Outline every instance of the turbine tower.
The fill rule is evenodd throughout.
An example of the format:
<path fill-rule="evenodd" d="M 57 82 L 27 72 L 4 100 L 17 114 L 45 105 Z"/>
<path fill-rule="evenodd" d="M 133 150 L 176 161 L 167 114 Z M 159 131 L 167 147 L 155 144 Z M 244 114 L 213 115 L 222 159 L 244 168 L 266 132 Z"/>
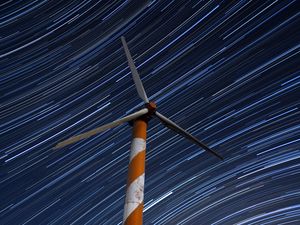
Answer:
<path fill-rule="evenodd" d="M 158 118 L 163 125 L 174 131 L 210 153 L 222 160 L 224 159 L 218 154 L 174 122 L 158 112 L 155 102 L 149 101 L 139 75 L 132 58 L 124 37 L 121 37 L 121 39 L 127 59 L 139 97 L 145 102 L 145 108 L 110 123 L 104 125 L 92 130 L 76 136 L 74 136 L 68 139 L 58 143 L 55 147 L 55 149 L 60 148 L 95 135 L 106 130 L 117 126 L 127 122 L 133 122 L 133 127 L 130 157 L 128 169 L 127 186 L 125 203 L 124 208 L 123 224 L 128 225 L 142 225 L 144 191 L 145 169 L 146 141 L 148 121 L 153 117 Z"/>

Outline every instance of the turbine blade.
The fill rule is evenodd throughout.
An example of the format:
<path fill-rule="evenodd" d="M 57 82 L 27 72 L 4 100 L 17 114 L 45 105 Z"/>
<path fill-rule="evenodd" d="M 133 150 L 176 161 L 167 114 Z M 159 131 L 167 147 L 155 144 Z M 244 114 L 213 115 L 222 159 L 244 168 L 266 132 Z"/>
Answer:
<path fill-rule="evenodd" d="M 127 58 L 128 64 L 130 68 L 133 78 L 138 94 L 142 100 L 146 103 L 150 102 L 149 101 L 145 91 L 141 80 L 132 58 L 126 42 L 125 37 L 122 36 L 121 39 L 125 53 Z"/>
<path fill-rule="evenodd" d="M 148 109 L 146 108 L 143 109 L 138 111 L 122 118 L 94 129 L 90 131 L 77 135 L 58 143 L 54 148 L 55 149 L 61 148 L 68 145 L 93 136 L 108 129 L 112 128 L 135 119 L 143 115 L 148 113 Z"/>
<path fill-rule="evenodd" d="M 206 145 L 200 141 L 195 137 L 182 128 L 172 121 L 158 112 L 156 110 L 155 114 L 165 126 L 171 129 L 177 133 L 191 141 L 195 144 L 214 155 L 220 159 L 223 160 L 223 157 L 221 156 Z"/>

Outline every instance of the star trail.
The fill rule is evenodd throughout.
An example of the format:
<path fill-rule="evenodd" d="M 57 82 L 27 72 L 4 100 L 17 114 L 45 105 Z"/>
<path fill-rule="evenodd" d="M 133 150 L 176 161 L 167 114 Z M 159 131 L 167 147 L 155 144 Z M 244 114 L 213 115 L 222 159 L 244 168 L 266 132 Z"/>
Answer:
<path fill-rule="evenodd" d="M 52 149 L 58 142 L 129 114 L 142 108 L 143 104 L 137 94 L 121 43 L 120 36 L 125 36 L 149 98 L 155 101 L 160 111 L 222 155 L 225 161 L 219 160 L 163 126 L 154 117 L 149 123 L 147 143 L 144 208 L 144 224 L 300 224 L 300 12 L 299 1 L 214 0 L 196 1 L 148 1 L 140 0 L 104 1 L 84 0 L 80 1 L 26 0 L 0 2 L 0 219 L 0 225 L 39 224 L 59 225 L 64 224 L 122 224 L 131 136 L 131 126 L 125 124 L 61 149 Z"/>

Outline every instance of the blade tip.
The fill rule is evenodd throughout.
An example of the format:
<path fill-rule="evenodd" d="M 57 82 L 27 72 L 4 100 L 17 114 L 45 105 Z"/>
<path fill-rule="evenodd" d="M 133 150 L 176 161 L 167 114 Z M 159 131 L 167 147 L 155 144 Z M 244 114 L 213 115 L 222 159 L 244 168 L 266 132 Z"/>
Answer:
<path fill-rule="evenodd" d="M 219 154 L 215 152 L 214 153 L 216 154 L 213 154 L 219 158 L 219 159 L 223 161 L 224 160 L 223 156 L 222 156 Z"/>
<path fill-rule="evenodd" d="M 223 161 L 224 160 L 223 156 L 222 156 L 216 152 L 214 151 L 210 152 L 214 154 L 213 155 L 217 157 L 218 158 Z"/>
<path fill-rule="evenodd" d="M 59 149 L 65 146 L 61 143 L 59 143 L 57 144 L 51 149 L 55 150 Z"/>
<path fill-rule="evenodd" d="M 126 40 L 124 36 L 121 36 L 121 41 L 122 43 L 126 43 Z"/>

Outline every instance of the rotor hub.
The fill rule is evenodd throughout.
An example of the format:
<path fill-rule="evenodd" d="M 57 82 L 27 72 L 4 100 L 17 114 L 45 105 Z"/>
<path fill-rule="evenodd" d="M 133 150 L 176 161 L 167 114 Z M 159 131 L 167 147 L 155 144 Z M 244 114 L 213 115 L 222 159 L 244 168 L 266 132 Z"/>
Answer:
<path fill-rule="evenodd" d="M 151 101 L 150 102 L 145 104 L 145 106 L 149 111 L 149 115 L 153 115 L 155 112 L 157 108 L 156 104 L 154 103 L 156 102 Z"/>

